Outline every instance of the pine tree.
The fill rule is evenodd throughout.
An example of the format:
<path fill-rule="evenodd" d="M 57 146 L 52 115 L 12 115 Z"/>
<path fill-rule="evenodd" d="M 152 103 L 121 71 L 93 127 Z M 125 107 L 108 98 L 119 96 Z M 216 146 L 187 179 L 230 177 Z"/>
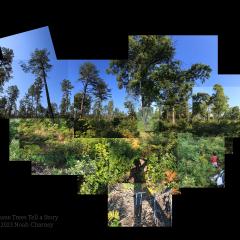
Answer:
<path fill-rule="evenodd" d="M 212 111 L 216 119 L 219 121 L 224 114 L 228 109 L 228 98 L 229 97 L 225 96 L 223 87 L 221 85 L 217 84 L 215 84 L 213 88 L 213 89 L 215 92 L 212 96 L 212 105 L 213 103 Z"/>
<path fill-rule="evenodd" d="M 7 103 L 6 114 L 9 118 L 10 116 L 11 118 L 12 114 L 13 109 L 16 109 L 16 101 L 19 95 L 19 90 L 17 86 L 15 85 L 11 86 L 9 86 L 7 90 L 7 96 L 8 94 Z"/>
<path fill-rule="evenodd" d="M 63 93 L 63 94 L 60 107 L 60 111 L 61 115 L 65 115 L 70 111 L 71 101 L 70 102 L 71 91 L 73 88 L 73 87 L 70 81 L 65 79 L 61 82 L 61 89 Z"/>
<path fill-rule="evenodd" d="M 52 66 L 50 63 L 49 54 L 50 54 L 47 49 L 43 49 L 41 50 L 37 49 L 31 54 L 31 58 L 29 59 L 27 64 L 21 64 L 22 67 L 25 72 L 30 72 L 35 75 L 36 75 L 36 77 L 41 79 L 44 83 L 47 101 L 48 107 L 48 114 L 54 123 L 54 116 L 50 99 L 50 96 L 47 83 L 47 73 L 51 70 Z"/>

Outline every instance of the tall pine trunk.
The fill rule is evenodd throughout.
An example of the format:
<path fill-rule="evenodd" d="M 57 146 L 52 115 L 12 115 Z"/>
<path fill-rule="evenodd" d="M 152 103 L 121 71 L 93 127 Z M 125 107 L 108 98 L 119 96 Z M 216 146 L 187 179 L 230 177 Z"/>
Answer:
<path fill-rule="evenodd" d="M 185 112 L 186 115 L 186 119 L 188 123 L 189 121 L 189 108 L 187 100 L 186 102 L 185 108 L 186 114 Z"/>
<path fill-rule="evenodd" d="M 159 131 L 161 127 L 160 121 L 161 123 L 162 116 L 160 103 L 158 107 L 159 111 L 158 119 Z"/>
<path fill-rule="evenodd" d="M 176 122 L 175 119 L 175 109 L 176 108 L 172 107 L 172 123 L 174 126 Z"/>
<path fill-rule="evenodd" d="M 11 104 L 8 111 L 8 117 L 11 117 L 12 108 L 12 104 Z"/>
<path fill-rule="evenodd" d="M 146 113 L 146 106 L 144 97 L 143 95 L 141 100 L 142 110 L 142 117 L 145 130 L 146 130 L 147 126 Z"/>
<path fill-rule="evenodd" d="M 32 94 L 32 100 L 31 98 L 32 104 L 32 117 L 34 117 L 34 113 L 36 110 L 34 106 L 34 98 Z"/>
<path fill-rule="evenodd" d="M 43 77 L 45 89 L 47 100 L 49 114 L 52 121 L 54 124 L 54 116 L 51 104 L 50 97 L 47 84 L 46 78 L 46 74 L 43 68 Z"/>
<path fill-rule="evenodd" d="M 35 112 L 36 118 L 38 115 L 39 104 L 38 101 L 36 101 L 36 105 Z"/>
<path fill-rule="evenodd" d="M 82 118 L 83 114 L 84 103 L 85 101 L 87 89 L 88 84 L 86 83 L 83 90 L 83 93 L 81 101 L 80 110 L 80 118 Z"/>

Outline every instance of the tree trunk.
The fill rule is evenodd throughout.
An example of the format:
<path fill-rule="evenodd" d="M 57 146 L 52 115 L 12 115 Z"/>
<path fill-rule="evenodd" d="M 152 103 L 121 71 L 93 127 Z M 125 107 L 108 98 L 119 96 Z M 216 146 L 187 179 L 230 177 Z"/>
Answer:
<path fill-rule="evenodd" d="M 144 96 L 142 96 L 141 99 L 141 103 L 142 107 L 141 105 L 142 111 L 142 117 L 145 130 L 146 130 L 147 125 L 146 127 L 147 123 L 146 122 L 146 109 Z"/>
<path fill-rule="evenodd" d="M 186 117 L 188 123 L 189 121 L 189 111 L 188 102 L 186 100 L 185 112 L 186 110 Z"/>
<path fill-rule="evenodd" d="M 43 77 L 46 94 L 48 107 L 49 114 L 52 121 L 54 124 L 54 115 L 52 109 L 50 98 L 50 97 L 47 84 L 46 78 L 46 74 L 44 70 L 43 68 Z"/>
<path fill-rule="evenodd" d="M 176 108 L 172 107 L 172 124 L 175 125 L 175 109 Z"/>
<path fill-rule="evenodd" d="M 8 117 L 11 117 L 12 105 L 10 105 L 8 113 Z"/>
<path fill-rule="evenodd" d="M 161 127 L 160 124 L 161 126 L 160 122 L 162 117 L 161 111 L 161 108 L 159 104 L 158 108 L 159 110 L 158 121 L 159 129 L 159 131 Z"/>
<path fill-rule="evenodd" d="M 66 116 L 69 111 L 70 109 L 70 99 L 68 98 L 70 98 L 68 93 L 66 93 L 66 114 L 65 112 Z"/>
<path fill-rule="evenodd" d="M 34 98 L 32 94 L 32 100 L 31 98 L 32 104 L 32 117 L 34 117 L 35 108 L 34 107 Z"/>
<path fill-rule="evenodd" d="M 142 118 L 144 118 L 144 106 L 145 108 L 144 103 L 144 96 L 141 97 L 141 102 L 142 114 Z"/>
<path fill-rule="evenodd" d="M 169 119 L 169 109 L 166 109 L 166 120 L 168 123 Z"/>
<path fill-rule="evenodd" d="M 39 104 L 37 100 L 36 102 L 36 107 L 35 112 L 36 118 L 38 115 Z"/>
<path fill-rule="evenodd" d="M 83 93 L 81 101 L 80 112 L 80 118 L 82 118 L 83 114 L 84 102 L 86 97 L 86 93 L 88 84 L 86 83 L 84 87 Z"/>

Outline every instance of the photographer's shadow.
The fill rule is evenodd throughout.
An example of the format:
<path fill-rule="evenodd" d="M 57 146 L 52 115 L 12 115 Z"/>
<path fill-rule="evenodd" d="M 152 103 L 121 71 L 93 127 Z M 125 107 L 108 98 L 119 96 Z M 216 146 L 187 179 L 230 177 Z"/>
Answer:
<path fill-rule="evenodd" d="M 165 212 L 166 211 L 171 211 L 170 201 L 168 200 L 164 209 L 163 208 L 158 202 L 156 196 L 152 194 L 149 190 L 146 185 L 146 180 L 144 175 L 147 166 L 146 159 L 141 159 L 137 161 L 135 161 L 135 167 L 131 170 L 129 179 L 133 184 L 134 182 L 134 227 L 149 226 L 150 223 L 152 227 L 153 226 L 158 226 L 156 227 L 165 226 L 169 226 L 171 225 L 171 221 L 167 216 Z M 148 203 L 151 208 L 153 213 L 152 220 L 149 224 L 149 222 L 143 214 L 142 204 L 143 200 L 148 202 Z"/>

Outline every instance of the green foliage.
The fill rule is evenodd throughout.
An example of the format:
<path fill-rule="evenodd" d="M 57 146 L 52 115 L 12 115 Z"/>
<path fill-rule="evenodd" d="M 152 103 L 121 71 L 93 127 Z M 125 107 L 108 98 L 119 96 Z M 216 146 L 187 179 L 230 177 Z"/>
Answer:
<path fill-rule="evenodd" d="M 90 118 L 85 118 L 75 121 L 75 137 L 83 137 L 87 138 L 91 137 L 100 138 L 100 137 L 105 138 L 116 138 L 133 137 L 137 137 L 139 134 L 137 127 L 137 120 L 132 118 L 126 117 L 114 117 L 113 119 L 101 118 L 96 118 L 88 117 Z"/>
<path fill-rule="evenodd" d="M 198 93 L 192 96 L 193 102 L 193 108 L 192 115 L 195 116 L 200 115 L 201 118 L 204 118 L 208 120 L 209 111 L 209 107 L 211 104 L 212 100 L 209 94 L 205 93 Z"/>
<path fill-rule="evenodd" d="M 83 150 L 83 154 L 80 159 L 71 171 L 79 170 L 80 174 L 84 177 L 84 181 L 81 186 L 80 193 L 83 194 L 96 194 L 106 192 L 109 176 L 108 172 L 109 160 L 109 156 L 108 143 L 103 139 L 81 139 L 81 142 L 85 145 L 85 149 Z"/>
<path fill-rule="evenodd" d="M 165 175 L 166 171 L 174 171 L 176 167 L 176 163 L 175 152 L 174 152 L 176 145 L 176 135 L 173 133 L 163 133 L 161 134 L 155 135 L 146 143 L 148 147 L 149 152 L 146 152 L 148 161 L 149 161 L 147 165 L 148 169 L 146 179 L 147 177 L 147 181 L 149 181 L 152 183 L 160 183 L 165 180 Z"/>
<path fill-rule="evenodd" d="M 187 119 L 179 119 L 177 122 L 177 128 L 179 131 L 180 132 L 191 131 L 191 127 L 193 127 L 185 120 Z"/>
<path fill-rule="evenodd" d="M 0 93 L 2 92 L 4 84 L 9 81 L 12 77 L 12 64 L 14 56 L 13 50 L 8 48 L 2 47 L 1 46 L 1 50 L 2 58 L 0 60 Z"/>
<path fill-rule="evenodd" d="M 9 150 L 10 152 L 10 161 L 15 161 L 22 160 L 21 157 L 21 150 L 19 146 L 19 140 L 15 139 L 11 139 L 13 140 L 11 141 Z"/>
<path fill-rule="evenodd" d="M 9 142 L 12 143 L 10 142 L 14 139 L 19 139 L 18 129 L 19 125 L 19 119 L 12 119 L 10 120 L 9 129 Z"/>
<path fill-rule="evenodd" d="M 216 152 L 219 158 L 219 162 L 222 167 L 224 167 L 224 155 L 225 151 L 224 144 L 224 138 L 220 137 L 197 137 L 191 134 L 185 134 L 178 134 L 177 155 L 177 170 L 180 182 L 180 187 L 207 187 L 211 185 L 210 177 L 216 174 L 216 169 L 212 166 L 210 162 L 210 158 L 213 152 Z"/>
<path fill-rule="evenodd" d="M 149 159 L 147 177 L 147 181 L 148 181 L 152 183 L 160 183 L 165 180 L 165 172 L 175 168 L 175 159 L 174 155 L 166 153 L 166 154 L 160 156 L 162 157 L 157 157 L 155 154 L 150 157 Z"/>
<path fill-rule="evenodd" d="M 228 108 L 228 97 L 224 95 L 224 90 L 222 86 L 218 84 L 215 84 L 213 88 L 213 89 L 215 92 L 212 97 L 212 102 L 213 106 L 212 111 L 218 120 L 220 119 L 227 110 Z"/>
<path fill-rule="evenodd" d="M 109 73 L 116 74 L 119 88 L 126 87 L 127 91 L 132 95 L 136 97 L 142 96 L 142 107 L 148 106 L 153 100 L 155 96 L 155 92 L 153 93 L 155 83 L 154 79 L 149 76 L 153 70 L 158 65 L 160 65 L 166 61 L 168 61 L 173 57 L 175 48 L 174 50 L 173 44 L 171 40 L 168 36 L 152 35 L 142 35 L 138 36 L 129 36 L 129 53 L 128 60 L 114 60 L 110 62 L 110 66 L 107 72 Z"/>
<path fill-rule="evenodd" d="M 8 95 L 6 107 L 7 115 L 8 117 L 13 116 L 15 115 L 16 109 L 16 101 L 19 95 L 19 90 L 17 86 L 18 85 L 12 85 L 14 86 L 9 86 L 7 89 L 7 93 Z"/>
<path fill-rule="evenodd" d="M 218 121 L 212 120 L 208 122 L 198 121 L 193 121 L 192 126 L 192 128 L 191 132 L 196 135 L 201 136 L 207 136 L 205 137 L 212 136 L 221 136 L 232 137 L 236 137 L 240 136 L 240 121 L 234 122 L 230 120 L 222 120 Z"/>
<path fill-rule="evenodd" d="M 225 113 L 224 118 L 226 118 L 230 120 L 236 121 L 238 120 L 239 122 L 240 118 L 240 110 L 238 106 L 234 106 L 234 107 L 229 108 L 227 112 Z"/>
<path fill-rule="evenodd" d="M 108 184 L 120 182 L 124 180 L 125 174 L 129 171 L 133 164 L 134 159 L 138 158 L 138 151 L 133 149 L 129 143 L 124 139 L 112 139 L 90 139 L 86 140 L 86 139 L 80 141 L 85 141 L 85 145 L 88 141 L 88 146 L 85 151 L 87 153 L 91 153 L 86 156 L 84 160 L 80 160 L 75 167 L 75 169 L 77 168 L 84 177 L 84 182 L 81 186 L 80 193 L 85 194 L 94 194 L 106 192 Z"/>
<path fill-rule="evenodd" d="M 133 149 L 131 145 L 124 139 L 110 139 L 109 140 L 108 139 L 110 156 L 109 161 L 109 177 L 110 175 L 109 183 L 115 183 L 124 181 L 125 176 L 128 171 L 133 167 L 134 160 L 139 159 L 140 155 L 140 154 L 139 150 L 135 149 Z"/>
<path fill-rule="evenodd" d="M 172 129 L 172 124 L 167 122 L 163 120 L 156 120 L 158 121 L 154 121 L 154 123 L 153 128 L 154 132 L 161 132 L 166 131 Z"/>
<path fill-rule="evenodd" d="M 21 149 L 21 155 L 22 159 L 26 160 L 27 161 L 33 161 L 40 162 L 44 161 L 44 157 L 43 159 L 41 148 L 37 145 L 31 144 L 33 145 L 27 145 L 22 148 L 24 149 Z"/>
<path fill-rule="evenodd" d="M 181 185 L 179 186 L 187 188 L 192 188 L 196 187 L 196 182 L 194 178 L 188 175 L 184 175 L 181 180 Z"/>
<path fill-rule="evenodd" d="M 122 183 L 122 185 L 123 189 L 128 190 L 134 190 L 134 184 L 130 183 Z"/>
<path fill-rule="evenodd" d="M 120 227 L 121 225 L 120 221 L 119 212 L 115 210 L 116 211 L 109 211 L 108 214 L 108 225 L 111 227 Z"/>
<path fill-rule="evenodd" d="M 25 119 L 19 121 L 19 126 L 20 138 L 22 147 L 19 153 L 15 150 L 15 154 L 19 154 L 22 159 L 41 163 L 49 170 L 51 174 L 62 174 L 81 175 L 85 178 L 80 191 L 83 194 L 94 194 L 106 192 L 107 185 L 110 181 L 111 183 L 124 181 L 127 173 L 132 168 L 134 160 L 139 158 L 141 154 L 139 150 L 134 148 L 126 139 L 114 139 L 110 138 L 106 139 L 94 138 L 71 138 L 71 133 L 64 122 L 57 124 L 52 124 L 49 119 L 42 120 L 38 119 Z M 13 155 L 12 159 L 16 159 L 17 157 Z"/>
<path fill-rule="evenodd" d="M 73 87 L 70 81 L 71 80 L 64 79 L 61 83 L 61 89 L 63 93 L 63 94 L 60 107 L 61 111 L 61 115 L 66 115 L 67 112 L 68 114 L 68 110 L 69 112 L 71 102 L 70 101 L 71 89 L 73 89 Z"/>

